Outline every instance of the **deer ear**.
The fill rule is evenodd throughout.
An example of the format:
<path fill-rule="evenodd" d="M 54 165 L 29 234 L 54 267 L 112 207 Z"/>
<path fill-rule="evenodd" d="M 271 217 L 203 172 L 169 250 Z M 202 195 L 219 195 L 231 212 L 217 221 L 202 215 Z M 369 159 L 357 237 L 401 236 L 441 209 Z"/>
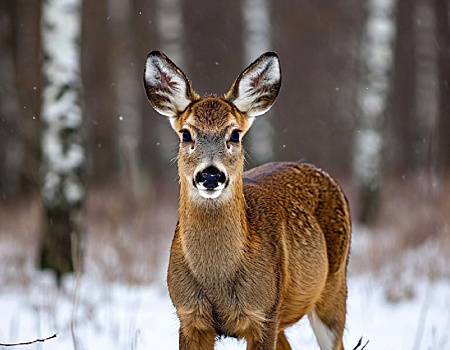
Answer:
<path fill-rule="evenodd" d="M 275 52 L 267 52 L 262 55 L 240 74 L 229 91 L 225 96 L 226 99 L 233 103 L 238 109 L 249 117 L 255 117 L 263 114 L 271 108 L 275 101 L 281 86 L 281 73 L 280 64 L 278 56 Z"/>
<path fill-rule="evenodd" d="M 158 51 L 153 51 L 148 54 L 145 66 L 144 75 L 144 84 L 147 96 L 152 105 L 157 112 L 172 119 L 178 116 L 180 112 L 184 111 L 191 102 L 199 98 L 194 91 L 184 73 L 164 54 Z"/>

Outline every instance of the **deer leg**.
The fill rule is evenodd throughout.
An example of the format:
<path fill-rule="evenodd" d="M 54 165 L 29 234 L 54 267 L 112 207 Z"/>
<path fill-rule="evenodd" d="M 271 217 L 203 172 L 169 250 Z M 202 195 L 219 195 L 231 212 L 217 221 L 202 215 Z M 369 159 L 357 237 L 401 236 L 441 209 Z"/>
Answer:
<path fill-rule="evenodd" d="M 217 335 L 213 332 L 197 330 L 198 329 L 191 329 L 187 335 L 180 327 L 179 334 L 179 350 L 214 350 L 215 337 Z"/>
<path fill-rule="evenodd" d="M 277 341 L 276 350 L 291 350 L 291 348 L 289 342 L 288 342 L 285 334 L 284 331 L 282 331 L 278 334 Z"/>
<path fill-rule="evenodd" d="M 307 314 L 316 337 L 318 343 L 321 350 L 344 350 L 342 339 L 345 326 L 346 311 L 347 288 L 345 275 L 342 277 L 337 274 L 329 276 L 326 286 L 321 298 L 316 304 L 313 310 Z"/>
<path fill-rule="evenodd" d="M 264 328 L 251 331 L 249 336 L 245 337 L 247 342 L 247 350 L 276 350 L 277 338 L 277 326 L 276 322 L 268 321 L 270 322 L 266 323 Z"/>

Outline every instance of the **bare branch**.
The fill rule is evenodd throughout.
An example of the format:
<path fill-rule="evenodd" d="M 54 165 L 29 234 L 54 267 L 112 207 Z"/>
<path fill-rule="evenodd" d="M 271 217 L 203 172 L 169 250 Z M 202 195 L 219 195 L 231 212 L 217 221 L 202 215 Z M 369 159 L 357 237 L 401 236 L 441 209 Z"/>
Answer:
<path fill-rule="evenodd" d="M 360 347 L 362 344 L 363 337 L 361 337 L 358 342 L 356 346 L 353 350 L 363 350 L 368 345 L 369 341 L 369 339 L 360 349 Z"/>
<path fill-rule="evenodd" d="M 11 344 L 5 343 L 0 343 L 0 346 L 6 347 L 21 346 L 26 345 L 30 345 L 35 343 L 44 342 L 51 339 L 56 338 L 57 334 L 55 332 L 55 334 L 49 337 L 41 339 L 37 339 L 32 341 L 27 342 L 15 343 L 9 343 Z"/>

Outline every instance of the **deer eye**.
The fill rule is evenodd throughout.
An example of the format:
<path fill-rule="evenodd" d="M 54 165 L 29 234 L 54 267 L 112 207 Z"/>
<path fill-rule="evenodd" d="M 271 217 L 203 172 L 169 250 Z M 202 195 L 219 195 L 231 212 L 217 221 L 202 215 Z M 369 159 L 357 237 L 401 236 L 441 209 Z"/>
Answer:
<path fill-rule="evenodd" d="M 230 140 L 230 141 L 235 142 L 239 142 L 240 134 L 239 136 L 239 131 L 235 130 L 234 130 L 231 135 Z"/>
<path fill-rule="evenodd" d="M 182 133 L 182 141 L 185 142 L 191 142 L 192 140 L 190 132 L 187 130 L 183 130 L 181 131 Z"/>

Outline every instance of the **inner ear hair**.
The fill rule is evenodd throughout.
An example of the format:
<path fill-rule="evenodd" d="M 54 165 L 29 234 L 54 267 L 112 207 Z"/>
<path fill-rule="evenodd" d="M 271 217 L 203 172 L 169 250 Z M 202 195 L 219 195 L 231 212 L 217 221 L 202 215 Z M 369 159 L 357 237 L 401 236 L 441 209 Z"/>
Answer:
<path fill-rule="evenodd" d="M 163 115 L 173 118 L 186 109 L 191 102 L 198 99 L 199 97 L 192 88 L 190 83 L 185 75 L 166 55 L 159 51 L 151 51 L 148 56 L 145 67 L 144 76 L 144 83 L 148 99 L 156 111 Z"/>
<path fill-rule="evenodd" d="M 233 103 L 238 109 L 249 117 L 255 117 L 263 114 L 269 110 L 274 103 L 278 95 L 281 85 L 281 73 L 280 64 L 278 56 L 275 52 L 266 52 L 256 60 L 240 74 L 225 97 L 228 100 Z"/>

